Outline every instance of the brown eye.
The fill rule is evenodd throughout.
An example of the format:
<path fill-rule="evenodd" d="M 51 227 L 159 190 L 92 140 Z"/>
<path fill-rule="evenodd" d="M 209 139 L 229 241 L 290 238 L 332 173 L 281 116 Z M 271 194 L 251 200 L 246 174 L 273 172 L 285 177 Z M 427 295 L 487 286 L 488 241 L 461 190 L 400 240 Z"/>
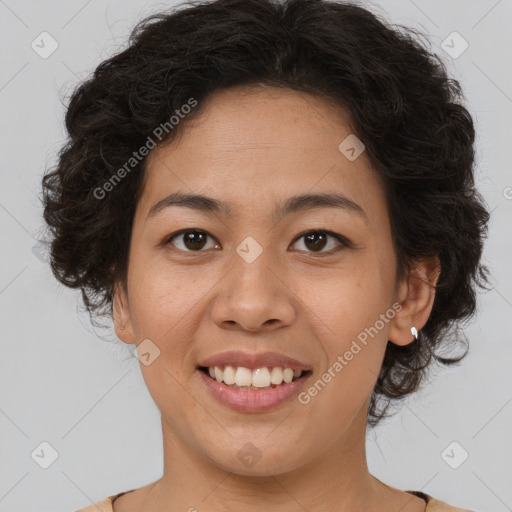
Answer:
<path fill-rule="evenodd" d="M 301 234 L 296 240 L 304 239 L 304 245 L 306 248 L 306 252 L 320 253 L 323 254 L 335 252 L 341 248 L 346 247 L 350 247 L 350 243 L 342 236 L 332 232 L 323 230 L 318 230 L 314 231 L 311 231 Z M 329 238 L 334 240 L 338 243 L 334 243 L 329 244 Z M 328 246 L 328 250 L 322 250 Z"/>
<path fill-rule="evenodd" d="M 209 234 L 203 231 L 197 230 L 189 230 L 191 229 L 179 232 L 172 235 L 167 239 L 166 244 L 170 244 L 183 251 L 188 252 L 199 252 L 203 250 L 207 244 L 208 238 L 211 238 Z M 179 243 L 173 243 L 174 239 Z M 206 248 L 212 248 L 211 246 Z"/>
<path fill-rule="evenodd" d="M 326 234 L 319 232 L 321 233 L 313 233 L 306 235 L 304 239 L 306 247 L 314 251 L 321 251 L 326 245 L 328 236 Z"/>
<path fill-rule="evenodd" d="M 335 233 L 324 230 L 311 230 L 298 236 L 295 241 L 304 239 L 305 252 L 316 253 L 320 255 L 333 253 L 345 247 L 352 247 L 351 243 L 344 237 Z M 213 242 L 213 237 L 205 231 L 194 229 L 188 229 L 177 232 L 171 235 L 165 240 L 164 245 L 171 245 L 177 249 L 184 252 L 203 252 L 208 249 L 215 248 L 219 249 L 220 245 Z M 208 239 L 211 239 L 210 246 L 208 244 Z"/>

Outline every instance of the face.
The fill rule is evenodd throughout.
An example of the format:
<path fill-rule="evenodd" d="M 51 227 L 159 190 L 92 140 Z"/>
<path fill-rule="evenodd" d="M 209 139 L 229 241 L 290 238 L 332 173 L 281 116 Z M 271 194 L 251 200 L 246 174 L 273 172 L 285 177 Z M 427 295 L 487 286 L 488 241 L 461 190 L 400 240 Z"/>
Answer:
<path fill-rule="evenodd" d="M 363 436 L 369 397 L 377 379 L 388 339 L 400 345 L 412 342 L 411 325 L 420 329 L 428 317 L 433 297 L 410 283 L 398 281 L 388 212 L 383 188 L 364 151 L 357 159 L 341 144 L 352 132 L 342 111 L 318 98 L 290 90 L 255 88 L 217 92 L 208 102 L 202 115 L 188 125 L 180 138 L 168 146 L 154 149 L 148 156 L 146 182 L 134 217 L 126 291 L 120 287 L 115 294 L 114 313 L 118 334 L 126 343 L 136 343 L 147 356 L 140 366 L 149 391 L 162 414 L 166 432 L 176 446 L 206 462 L 235 473 L 257 475 L 284 473 L 313 463 L 321 455 L 328 457 L 350 439 Z M 290 397 L 261 411 L 240 410 L 219 400 L 198 365 L 214 355 L 236 350 L 247 354 L 278 353 L 303 363 L 309 371 Z M 178 192 L 204 196 L 229 206 L 229 214 L 223 209 L 199 208 L 196 203 L 173 205 L 161 201 Z M 318 199 L 295 204 L 295 208 L 284 208 L 295 195 L 340 195 L 336 207 Z M 246 450 L 260 459 L 254 466 L 244 463 L 239 455 Z M 267 391 L 242 391 L 255 394 Z"/>

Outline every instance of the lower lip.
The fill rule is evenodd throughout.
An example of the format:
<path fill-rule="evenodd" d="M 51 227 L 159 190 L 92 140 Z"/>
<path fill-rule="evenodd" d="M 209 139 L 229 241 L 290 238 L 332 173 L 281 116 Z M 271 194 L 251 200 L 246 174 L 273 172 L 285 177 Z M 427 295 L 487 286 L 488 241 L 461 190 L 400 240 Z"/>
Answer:
<path fill-rule="evenodd" d="M 269 410 L 278 406 L 297 394 L 311 374 L 309 373 L 292 382 L 279 385 L 274 388 L 258 390 L 245 390 L 232 388 L 211 378 L 204 371 L 197 369 L 203 381 L 215 398 L 221 403 L 235 410 L 242 412 L 260 412 Z"/>

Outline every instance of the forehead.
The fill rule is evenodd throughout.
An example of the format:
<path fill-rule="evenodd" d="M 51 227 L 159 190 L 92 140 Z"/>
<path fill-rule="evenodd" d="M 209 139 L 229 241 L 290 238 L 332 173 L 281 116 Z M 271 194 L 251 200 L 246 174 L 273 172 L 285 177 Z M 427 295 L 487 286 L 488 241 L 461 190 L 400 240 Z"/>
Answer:
<path fill-rule="evenodd" d="M 354 136 L 348 115 L 340 108 L 321 98 L 293 90 L 263 87 L 259 88 L 238 88 L 217 92 L 209 98 L 199 116 L 184 124 L 184 131 L 172 142 L 152 150 L 148 157 L 146 168 L 146 182 L 140 204 L 147 214 L 155 203 L 176 190 L 220 198 L 242 209 L 267 208 L 268 202 L 310 192 L 342 192 L 349 198 L 357 198 L 360 205 L 383 198 L 381 185 L 364 151 L 358 158 L 351 160 L 340 148 L 340 144 Z"/>
<path fill-rule="evenodd" d="M 264 145 L 269 148 L 276 146 L 284 147 L 285 143 L 296 148 L 309 148 L 313 146 L 320 148 L 324 144 L 321 135 L 325 135 L 327 131 L 352 133 L 351 120 L 348 111 L 329 99 L 290 89 L 260 85 L 242 86 L 214 92 L 202 106 L 201 115 L 188 122 L 185 116 L 185 125 L 194 129 L 194 136 L 207 142 L 213 142 L 221 150 L 220 143 L 229 151 L 234 145 Z M 317 137 L 310 137 L 313 131 L 319 132 Z M 179 146 L 181 136 L 173 146 Z"/>

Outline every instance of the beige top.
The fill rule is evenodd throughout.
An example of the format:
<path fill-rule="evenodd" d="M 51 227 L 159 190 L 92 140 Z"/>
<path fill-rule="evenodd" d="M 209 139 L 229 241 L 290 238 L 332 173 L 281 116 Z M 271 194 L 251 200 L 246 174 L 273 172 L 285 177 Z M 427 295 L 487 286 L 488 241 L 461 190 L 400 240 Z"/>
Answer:
<path fill-rule="evenodd" d="M 447 504 L 441 501 L 437 500 L 426 494 L 418 491 L 406 491 L 419 497 L 426 502 L 426 512 L 476 512 L 470 510 L 458 508 Z M 75 512 L 113 512 L 113 507 L 112 505 L 113 501 L 122 495 L 134 491 L 132 490 L 107 497 L 93 505 L 81 509 Z"/>

